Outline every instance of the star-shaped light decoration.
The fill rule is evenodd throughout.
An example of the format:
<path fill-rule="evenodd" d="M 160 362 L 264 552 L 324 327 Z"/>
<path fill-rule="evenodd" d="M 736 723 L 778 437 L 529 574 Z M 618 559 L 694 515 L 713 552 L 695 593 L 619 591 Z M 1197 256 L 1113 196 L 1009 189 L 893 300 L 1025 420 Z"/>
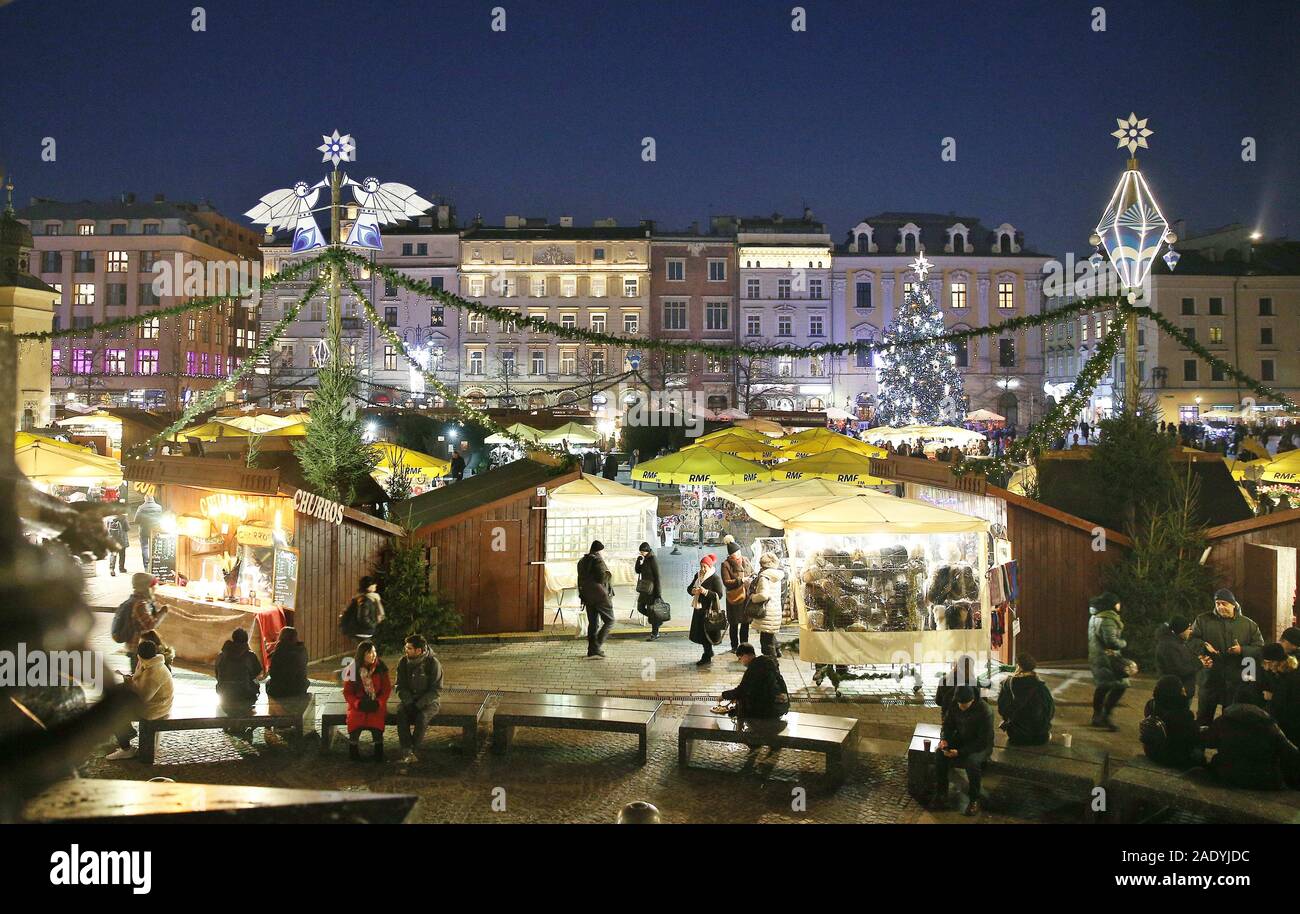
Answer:
<path fill-rule="evenodd" d="M 1153 131 L 1147 128 L 1148 118 L 1139 119 L 1133 111 L 1128 119 L 1117 118 L 1118 129 L 1110 134 L 1118 140 L 1117 148 L 1127 148 L 1130 155 L 1135 154 L 1137 148 L 1149 148 L 1145 138 L 1153 134 Z"/>
<path fill-rule="evenodd" d="M 917 274 L 921 282 L 925 282 L 928 273 L 934 265 L 926 259 L 923 250 L 919 254 L 916 260 L 909 265 Z"/>
<path fill-rule="evenodd" d="M 323 153 L 322 162 L 330 162 L 337 167 L 340 162 L 346 162 L 355 161 L 355 144 L 350 134 L 340 135 L 336 128 L 331 135 L 322 135 L 323 143 L 317 149 Z"/>

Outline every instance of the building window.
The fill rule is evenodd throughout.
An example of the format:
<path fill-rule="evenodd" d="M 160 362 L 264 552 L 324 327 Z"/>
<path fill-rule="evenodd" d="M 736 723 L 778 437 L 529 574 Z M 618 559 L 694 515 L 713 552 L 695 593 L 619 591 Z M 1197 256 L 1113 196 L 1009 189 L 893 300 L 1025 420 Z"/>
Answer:
<path fill-rule="evenodd" d="M 128 268 L 128 256 L 126 251 L 109 251 L 107 254 L 107 264 L 106 268 L 107 272 L 127 272 Z"/>
<path fill-rule="evenodd" d="M 516 353 L 514 349 L 504 350 L 500 353 L 502 371 L 503 377 L 512 377 L 517 375 L 516 364 Z"/>
<path fill-rule="evenodd" d="M 78 225 L 78 235 L 85 236 L 90 236 L 95 234 L 95 225 L 92 223 L 83 223 Z"/>
<path fill-rule="evenodd" d="M 127 288 L 125 284 L 121 283 L 111 283 L 106 285 L 107 300 L 106 304 L 110 306 L 125 306 L 127 303 Z"/>
<path fill-rule="evenodd" d="M 418 243 L 416 246 L 416 252 L 417 256 L 427 256 L 428 251 L 428 247 L 427 243 Z"/>
<path fill-rule="evenodd" d="M 1275 364 L 1273 359 L 1265 359 L 1261 361 L 1261 381 L 1275 381 Z"/>
<path fill-rule="evenodd" d="M 685 280 L 685 261 L 681 259 L 669 259 L 665 261 L 666 267 L 666 279 L 669 281 L 679 282 Z"/>
<path fill-rule="evenodd" d="M 127 372 L 127 354 L 125 349 L 115 349 L 106 349 L 104 357 L 104 365 L 105 373 L 111 375 L 125 375 Z"/>
<path fill-rule="evenodd" d="M 74 285 L 74 305 L 95 305 L 95 285 L 92 283 L 79 283 Z"/>
<path fill-rule="evenodd" d="M 394 371 L 398 368 L 397 361 L 398 354 L 395 347 L 385 344 L 383 358 L 384 369 L 388 371 Z"/>
<path fill-rule="evenodd" d="M 778 376 L 787 378 L 793 376 L 793 372 L 794 362 L 793 357 L 787 356 L 783 356 L 778 359 Z"/>
<path fill-rule="evenodd" d="M 1259 316 L 1274 316 L 1273 300 L 1271 297 L 1263 297 L 1259 299 Z"/>
<path fill-rule="evenodd" d="M 625 277 L 623 281 L 624 297 L 637 297 L 639 289 L 638 279 L 635 277 Z"/>
<path fill-rule="evenodd" d="M 394 327 L 397 326 L 398 320 L 398 307 L 385 307 L 384 312 L 384 316 L 385 324 L 390 327 Z"/>
<path fill-rule="evenodd" d="M 727 261 L 720 259 L 710 259 L 708 262 L 708 278 L 710 282 L 725 282 L 727 278 Z"/>
<path fill-rule="evenodd" d="M 604 312 L 595 312 L 590 315 L 590 331 L 598 333 L 606 333 L 606 328 L 607 314 Z"/>
<path fill-rule="evenodd" d="M 1183 331 L 1189 339 L 1190 341 L 1194 343 L 1196 339 L 1196 327 L 1182 327 Z"/>
<path fill-rule="evenodd" d="M 571 376 L 577 373 L 577 359 L 576 350 L 568 349 L 560 351 L 560 374 Z"/>
<path fill-rule="evenodd" d="M 1262 327 L 1260 330 L 1260 344 L 1263 345 L 1269 346 L 1273 345 L 1273 328 L 1269 327 Z"/>
<path fill-rule="evenodd" d="M 1216 326 L 1209 327 L 1209 342 L 1213 344 L 1221 344 L 1223 341 L 1223 331 L 1222 327 Z"/>
<path fill-rule="evenodd" d="M 719 355 L 710 353 L 706 357 L 706 373 L 713 374 L 724 374 L 730 372 L 730 357 L 725 355 Z"/>
<path fill-rule="evenodd" d="M 437 305 L 432 305 L 430 309 L 430 325 L 436 327 L 442 327 L 445 323 L 445 312 L 443 306 Z"/>
<path fill-rule="evenodd" d="M 396 297 L 397 291 L 395 282 L 391 279 L 386 277 L 384 281 L 384 296 L 390 298 Z"/>
<path fill-rule="evenodd" d="M 955 366 L 961 368 L 965 368 L 969 367 L 969 351 L 968 342 L 964 341 L 958 341 L 953 343 L 953 351 L 955 358 Z"/>
<path fill-rule="evenodd" d="M 604 275 L 590 276 L 589 285 L 590 295 L 593 297 L 605 297 L 607 293 L 607 279 Z"/>
<path fill-rule="evenodd" d="M 1223 299 L 1220 297 L 1211 297 L 1208 301 L 1208 314 L 1215 316 L 1219 316 L 1223 315 Z"/>
<path fill-rule="evenodd" d="M 824 316 L 815 314 L 809 316 L 809 336 L 814 337 L 819 337 L 824 336 Z"/>
<path fill-rule="evenodd" d="M 761 283 L 759 279 L 755 278 L 747 279 L 746 290 L 746 298 L 751 299 L 759 299 L 761 292 Z"/>
<path fill-rule="evenodd" d="M 476 334 L 480 334 L 485 332 L 486 323 L 485 318 L 482 314 L 470 313 L 467 318 L 467 332 Z"/>
<path fill-rule="evenodd" d="M 193 376 L 197 371 L 197 353 L 190 349 L 186 354 L 186 374 Z"/>
<path fill-rule="evenodd" d="M 606 258 L 606 254 L 605 249 L 601 247 L 593 248 L 593 261 L 604 261 Z"/>
<path fill-rule="evenodd" d="M 683 300 L 670 300 L 663 303 L 663 326 L 665 330 L 688 330 L 687 317 L 687 303 Z"/>
<path fill-rule="evenodd" d="M 623 315 L 623 325 L 625 334 L 632 335 L 639 333 L 639 313 L 635 312 L 625 312 Z"/>
<path fill-rule="evenodd" d="M 793 335 L 792 328 L 792 318 L 789 316 L 778 316 L 778 328 L 777 335 L 780 337 L 789 337 Z"/>
<path fill-rule="evenodd" d="M 787 278 L 778 280 L 778 299 L 787 299 L 791 298 L 791 280 Z"/>
<path fill-rule="evenodd" d="M 705 302 L 705 329 L 711 331 L 724 331 L 729 329 L 729 313 L 730 307 L 728 302 Z"/>
<path fill-rule="evenodd" d="M 606 354 L 604 349 L 592 349 L 589 354 L 589 360 L 592 376 L 602 376 L 605 374 L 606 362 Z"/>
<path fill-rule="evenodd" d="M 46 224 L 44 233 L 48 236 L 57 236 L 61 234 L 61 223 L 53 222 Z"/>
<path fill-rule="evenodd" d="M 470 295 L 473 297 L 482 297 L 484 294 L 484 278 L 480 276 L 470 277 Z"/>
<path fill-rule="evenodd" d="M 576 324 L 577 320 L 576 313 L 569 312 L 561 315 L 561 326 L 566 329 L 576 329 Z"/>
<path fill-rule="evenodd" d="M 560 284 L 561 297 L 572 297 L 576 296 L 577 280 L 575 276 L 562 276 Z"/>
<path fill-rule="evenodd" d="M 71 365 L 73 374 L 80 374 L 85 375 L 93 373 L 93 352 L 89 349 L 76 348 L 72 350 L 72 356 Z"/>
<path fill-rule="evenodd" d="M 1015 367 L 1016 363 L 1015 343 L 1013 339 L 1006 338 L 1002 338 L 998 340 L 999 346 L 999 367 Z"/>
<path fill-rule="evenodd" d="M 1193 298 L 1185 297 L 1181 299 L 1181 315 L 1195 315 L 1195 299 Z"/>
<path fill-rule="evenodd" d="M 137 375 L 154 375 L 158 373 L 159 359 L 159 351 L 156 349 L 137 349 L 136 354 L 136 366 L 135 370 Z"/>
<path fill-rule="evenodd" d="M 1183 375 L 1184 381 L 1194 382 L 1198 380 L 1198 363 L 1196 359 L 1188 359 L 1183 361 Z"/>
<path fill-rule="evenodd" d="M 93 273 L 95 269 L 94 253 L 89 251 L 78 251 L 75 255 L 75 262 L 74 271 L 80 273 Z"/>
<path fill-rule="evenodd" d="M 41 253 L 41 271 L 44 273 L 60 273 L 62 270 L 62 256 L 60 252 L 46 251 Z"/>
<path fill-rule="evenodd" d="M 1010 310 L 1015 308 L 1014 285 L 1012 282 L 999 282 L 998 287 L 998 308 L 1001 310 Z"/>
<path fill-rule="evenodd" d="M 159 317 L 151 317 L 138 325 L 138 335 L 140 339 L 156 339 L 159 337 L 160 321 Z"/>
<path fill-rule="evenodd" d="M 1224 381 L 1226 376 L 1223 368 L 1217 364 L 1211 366 L 1212 381 Z"/>
<path fill-rule="evenodd" d="M 533 350 L 531 353 L 531 373 L 534 375 L 544 375 L 546 372 L 546 354 L 544 350 Z"/>
<path fill-rule="evenodd" d="M 482 375 L 484 372 L 484 351 L 480 350 L 471 350 L 468 354 L 468 369 L 467 373 L 471 375 Z"/>
<path fill-rule="evenodd" d="M 761 327 L 761 316 L 756 314 L 749 314 L 747 317 L 747 336 L 760 336 L 762 332 Z"/>
<path fill-rule="evenodd" d="M 143 235 L 157 235 L 159 232 L 159 224 L 155 223 L 145 223 L 143 226 Z"/>
<path fill-rule="evenodd" d="M 872 292 L 872 285 L 868 282 L 857 282 L 855 288 L 856 294 L 855 303 L 855 307 L 862 309 L 869 309 L 873 308 Z"/>
<path fill-rule="evenodd" d="M 545 297 L 547 293 L 547 282 L 545 276 L 534 276 L 531 280 L 531 294 L 535 297 Z"/>
<path fill-rule="evenodd" d="M 90 328 L 93 323 L 93 316 L 89 315 L 73 315 L 72 320 L 72 328 L 75 330 L 82 330 Z"/>
<path fill-rule="evenodd" d="M 500 290 L 500 294 L 504 297 L 512 297 L 518 295 L 518 284 L 516 278 L 508 276 L 501 276 L 498 283 Z"/>
<path fill-rule="evenodd" d="M 403 256 L 412 256 L 413 252 L 413 245 L 410 243 L 403 243 L 401 252 Z"/>
<path fill-rule="evenodd" d="M 967 288 L 965 283 L 953 283 L 950 288 L 950 305 L 953 310 L 964 310 L 967 306 Z"/>
<path fill-rule="evenodd" d="M 820 279 L 811 279 L 809 282 L 809 297 L 812 299 L 819 299 L 823 298 L 823 281 Z"/>

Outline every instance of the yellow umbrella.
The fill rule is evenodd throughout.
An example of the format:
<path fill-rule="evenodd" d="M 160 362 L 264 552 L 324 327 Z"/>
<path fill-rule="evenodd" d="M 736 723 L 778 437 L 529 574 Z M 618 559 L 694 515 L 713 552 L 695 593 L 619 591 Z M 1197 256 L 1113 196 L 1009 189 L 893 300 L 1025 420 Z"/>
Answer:
<path fill-rule="evenodd" d="M 264 437 L 303 437 L 307 435 L 308 426 L 308 422 L 304 421 L 300 421 L 271 430 L 264 433 Z"/>
<path fill-rule="evenodd" d="M 734 427 L 724 428 L 699 437 L 694 443 L 702 444 L 714 439 L 731 436 L 742 437 L 765 444 L 777 444 L 772 441 L 772 436 L 766 435 L 751 428 Z"/>
<path fill-rule="evenodd" d="M 1274 458 L 1268 459 L 1263 458 L 1243 463 L 1239 462 L 1233 469 L 1232 474 L 1236 479 L 1257 479 L 1261 482 L 1300 485 L 1300 450 L 1291 450 L 1283 453 Z"/>
<path fill-rule="evenodd" d="M 746 436 L 730 435 L 710 438 L 689 446 L 687 449 L 703 447 L 742 458 L 746 460 L 759 461 L 775 460 L 781 454 L 774 445 L 767 445 Z"/>
<path fill-rule="evenodd" d="M 789 436 L 785 441 L 803 442 L 832 437 L 845 437 L 824 427 L 811 427 Z"/>
<path fill-rule="evenodd" d="M 734 423 L 735 427 L 748 429 L 760 432 L 771 437 L 781 437 L 785 435 L 785 429 L 777 423 L 770 420 L 750 418 L 738 420 Z"/>
<path fill-rule="evenodd" d="M 236 426 L 216 421 L 211 421 L 176 432 L 176 439 L 182 440 L 192 438 L 207 442 L 224 437 L 252 437 L 249 432 Z"/>
<path fill-rule="evenodd" d="M 246 431 L 252 434 L 266 434 L 274 430 L 296 424 L 301 420 L 270 414 L 256 414 L 230 417 L 214 417 L 214 421 Z"/>
<path fill-rule="evenodd" d="M 690 447 L 681 451 L 638 464 L 631 473 L 633 480 L 656 482 L 668 484 L 731 485 L 769 480 L 772 472 L 755 463 L 706 447 Z"/>
<path fill-rule="evenodd" d="M 392 476 L 399 466 L 407 473 L 413 485 L 427 487 L 436 479 L 450 475 L 450 461 L 429 455 L 388 442 L 381 442 L 372 446 L 381 454 L 379 462 L 372 471 L 371 476 L 382 485 Z"/>
<path fill-rule="evenodd" d="M 97 454 L 92 448 L 29 432 L 16 432 L 15 449 L 23 447 L 34 443 L 38 443 L 46 446 L 64 448 L 75 452 Z"/>
<path fill-rule="evenodd" d="M 848 436 L 832 433 L 831 437 L 818 436 L 801 441 L 795 441 L 782 447 L 782 456 L 793 459 L 799 459 L 839 450 L 866 456 L 887 457 L 888 453 L 885 449 Z"/>
<path fill-rule="evenodd" d="M 100 456 L 89 451 L 78 452 L 65 446 L 53 446 L 37 441 L 15 448 L 15 461 L 20 471 L 31 480 L 49 484 L 76 485 L 87 486 L 97 483 L 105 485 L 118 485 L 122 480 L 122 468 L 115 459 Z"/>
<path fill-rule="evenodd" d="M 811 478 L 831 480 L 863 486 L 886 485 L 889 481 L 872 476 L 870 457 L 853 451 L 837 448 L 782 464 L 773 470 L 773 478 L 777 480 L 788 479 L 799 480 Z"/>

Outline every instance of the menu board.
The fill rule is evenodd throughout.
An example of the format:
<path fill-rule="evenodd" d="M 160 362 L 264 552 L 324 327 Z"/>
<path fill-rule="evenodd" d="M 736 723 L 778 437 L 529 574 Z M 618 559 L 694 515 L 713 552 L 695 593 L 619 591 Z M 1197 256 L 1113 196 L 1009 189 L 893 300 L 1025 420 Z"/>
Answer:
<path fill-rule="evenodd" d="M 272 570 L 272 604 L 288 609 L 295 609 L 299 553 L 291 547 L 277 547 L 274 552 L 274 558 Z"/>
<path fill-rule="evenodd" d="M 177 583 L 176 563 L 177 535 L 170 533 L 155 531 L 150 536 L 150 544 L 149 549 L 150 559 L 148 572 L 161 583 Z"/>

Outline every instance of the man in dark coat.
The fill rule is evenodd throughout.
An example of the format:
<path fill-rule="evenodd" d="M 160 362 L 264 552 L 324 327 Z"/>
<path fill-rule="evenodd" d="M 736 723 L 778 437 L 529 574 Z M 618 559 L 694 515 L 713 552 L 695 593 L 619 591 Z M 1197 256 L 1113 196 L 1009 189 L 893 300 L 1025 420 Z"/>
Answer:
<path fill-rule="evenodd" d="M 1300 751 L 1284 734 L 1277 723 L 1259 703 L 1262 699 L 1254 685 L 1248 683 L 1236 689 L 1237 702 L 1228 706 L 1206 731 L 1204 743 L 1218 750 L 1209 765 L 1211 771 L 1225 784 L 1246 789 L 1265 790 L 1281 790 L 1286 786 L 1286 775 L 1300 767 Z"/>
<path fill-rule="evenodd" d="M 579 597 L 588 615 L 588 648 L 587 657 L 605 657 L 602 647 L 614 622 L 612 576 L 600 552 L 605 548 L 599 540 L 594 540 L 587 554 L 577 562 L 577 580 Z"/>
<path fill-rule="evenodd" d="M 453 480 L 458 481 L 462 481 L 466 467 L 465 459 L 458 450 L 452 457 L 450 463 L 450 473 Z"/>
<path fill-rule="evenodd" d="M 1291 742 L 1300 746 L 1300 669 L 1300 661 L 1288 654 L 1282 644 L 1275 642 L 1267 645 L 1262 649 L 1260 657 L 1264 675 L 1261 679 L 1268 710 Z"/>
<path fill-rule="evenodd" d="M 439 661 L 428 648 L 427 640 L 418 633 L 407 636 L 404 645 L 404 655 L 398 662 L 396 691 L 400 700 L 397 716 L 399 743 L 403 751 L 403 762 L 417 762 L 416 750 L 422 741 L 428 723 L 440 710 L 439 696 L 443 681 L 443 672 Z"/>
<path fill-rule="evenodd" d="M 1053 696 L 1047 686 L 1036 674 L 1036 662 L 1030 655 L 1022 653 L 1018 659 L 1018 668 L 1015 674 L 1003 682 L 997 701 L 998 712 L 1003 719 L 1002 729 L 1007 733 L 1009 744 L 1021 746 L 1043 745 L 1049 741 L 1055 708 Z"/>
<path fill-rule="evenodd" d="M 638 556 L 635 561 L 634 570 L 638 578 L 637 587 L 638 611 L 647 618 L 651 626 L 651 634 L 647 640 L 656 641 L 659 637 L 659 629 L 662 623 L 660 617 L 654 614 L 653 608 L 662 598 L 661 580 L 657 559 L 652 548 L 648 542 L 642 542 L 639 547 Z"/>
<path fill-rule="evenodd" d="M 1177 677 L 1182 684 L 1189 700 L 1195 696 L 1197 678 L 1206 665 L 1191 649 L 1189 642 L 1193 626 L 1183 617 L 1175 617 L 1157 630 L 1155 650 L 1156 673 L 1161 677 L 1171 675 Z"/>
<path fill-rule="evenodd" d="M 1197 653 L 1210 656 L 1211 662 L 1201 675 L 1199 686 L 1198 725 L 1209 726 L 1220 704 L 1225 707 L 1236 702 L 1235 692 L 1243 683 L 1243 658 L 1258 657 L 1264 645 L 1262 634 L 1254 621 L 1244 616 L 1232 592 L 1221 588 L 1215 595 L 1215 609 L 1197 616 L 1190 639 L 1191 649 Z"/>
<path fill-rule="evenodd" d="M 959 686 L 956 691 L 953 702 L 943 722 L 936 761 L 936 786 L 933 804 L 936 808 L 946 808 L 949 804 L 949 773 L 951 768 L 957 767 L 966 769 L 970 785 L 969 802 L 965 810 L 967 817 L 978 814 L 982 776 L 982 767 L 990 758 L 994 743 L 993 711 L 990 705 L 976 696 L 975 690 L 968 686 Z"/>
<path fill-rule="evenodd" d="M 1300 628 L 1294 627 L 1289 627 L 1284 630 L 1279 638 L 1279 641 L 1288 655 L 1300 659 Z"/>
<path fill-rule="evenodd" d="M 737 646 L 736 655 L 746 670 L 737 688 L 726 690 L 722 693 L 722 699 L 736 701 L 735 714 L 738 718 L 751 719 L 777 719 L 789 711 L 789 694 L 775 659 L 765 655 L 757 656 L 754 647 L 746 642 Z"/>
<path fill-rule="evenodd" d="M 601 472 L 603 477 L 611 481 L 616 480 L 618 472 L 619 461 L 612 450 L 606 454 L 604 458 Z"/>

